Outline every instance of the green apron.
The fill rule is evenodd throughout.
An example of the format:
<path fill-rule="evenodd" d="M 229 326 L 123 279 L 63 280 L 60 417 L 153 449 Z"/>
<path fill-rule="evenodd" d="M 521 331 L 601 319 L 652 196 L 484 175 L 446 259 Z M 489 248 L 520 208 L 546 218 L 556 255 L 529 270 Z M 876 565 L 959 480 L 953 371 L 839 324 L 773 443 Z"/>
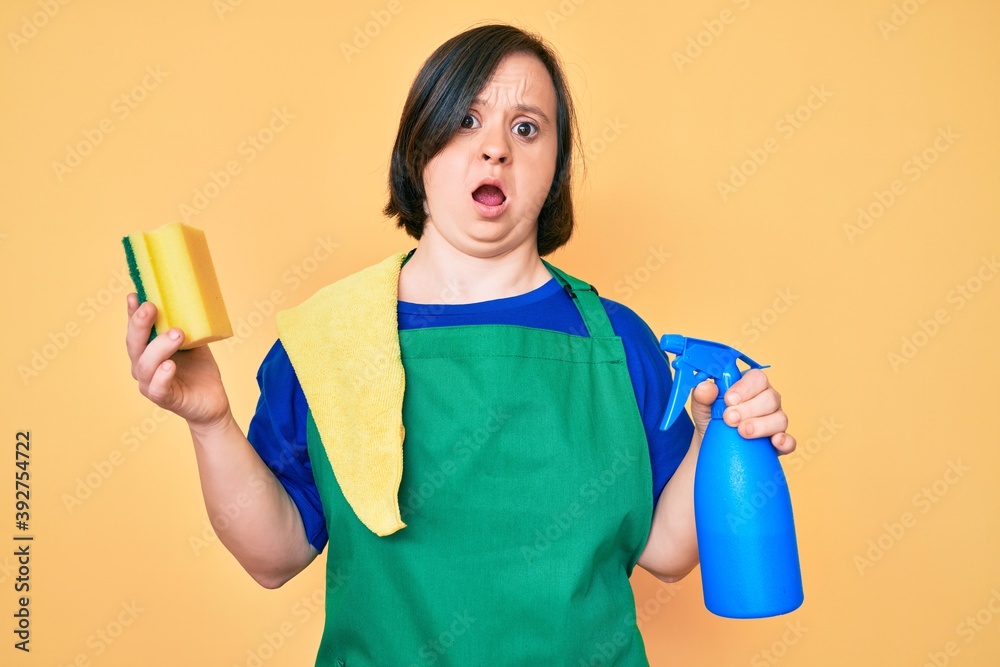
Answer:
<path fill-rule="evenodd" d="M 310 410 L 307 423 L 308 449 L 329 532 L 327 568 L 326 623 L 316 664 L 325 667 L 407 667 L 411 665 L 502 666 L 648 666 L 629 578 L 650 534 L 653 506 L 648 445 L 631 384 L 621 339 L 615 335 L 597 293 L 588 285 L 543 262 L 574 298 L 590 337 L 513 325 L 447 326 L 398 331 L 405 377 L 403 469 L 398 501 L 406 528 L 380 538 L 359 521 L 339 488 Z"/>

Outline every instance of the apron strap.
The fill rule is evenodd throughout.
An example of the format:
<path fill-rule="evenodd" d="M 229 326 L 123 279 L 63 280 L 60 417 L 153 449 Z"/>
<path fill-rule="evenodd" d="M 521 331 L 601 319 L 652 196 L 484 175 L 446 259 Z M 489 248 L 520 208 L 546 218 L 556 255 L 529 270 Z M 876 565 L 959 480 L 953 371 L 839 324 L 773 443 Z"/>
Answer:
<path fill-rule="evenodd" d="M 597 290 L 591 285 L 568 274 L 542 259 L 543 263 L 564 287 L 567 293 L 575 302 L 591 337 L 614 337 L 615 335 L 606 311 L 601 303 Z"/>

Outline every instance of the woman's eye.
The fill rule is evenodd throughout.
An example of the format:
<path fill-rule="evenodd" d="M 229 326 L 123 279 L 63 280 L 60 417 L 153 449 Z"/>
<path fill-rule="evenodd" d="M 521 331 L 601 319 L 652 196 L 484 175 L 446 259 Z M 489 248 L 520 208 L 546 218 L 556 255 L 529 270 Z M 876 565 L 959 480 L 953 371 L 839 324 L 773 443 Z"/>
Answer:
<path fill-rule="evenodd" d="M 525 122 L 520 122 L 515 127 L 515 132 L 520 136 L 526 138 L 530 137 L 537 133 L 537 129 L 533 123 Z"/>
<path fill-rule="evenodd" d="M 475 119 L 470 113 L 464 116 L 460 126 L 464 129 L 471 129 L 474 125 Z"/>

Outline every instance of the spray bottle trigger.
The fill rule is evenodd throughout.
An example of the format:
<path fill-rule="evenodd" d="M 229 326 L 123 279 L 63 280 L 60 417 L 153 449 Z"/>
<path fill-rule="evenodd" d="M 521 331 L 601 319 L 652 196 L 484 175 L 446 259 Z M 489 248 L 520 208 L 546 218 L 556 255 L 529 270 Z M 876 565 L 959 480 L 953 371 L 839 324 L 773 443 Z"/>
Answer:
<path fill-rule="evenodd" d="M 673 423 L 684 409 L 684 405 L 694 388 L 704 380 L 709 379 L 709 375 L 688 363 L 681 357 L 677 357 L 671 364 L 676 371 L 669 401 L 660 425 L 660 430 L 667 430 Z"/>

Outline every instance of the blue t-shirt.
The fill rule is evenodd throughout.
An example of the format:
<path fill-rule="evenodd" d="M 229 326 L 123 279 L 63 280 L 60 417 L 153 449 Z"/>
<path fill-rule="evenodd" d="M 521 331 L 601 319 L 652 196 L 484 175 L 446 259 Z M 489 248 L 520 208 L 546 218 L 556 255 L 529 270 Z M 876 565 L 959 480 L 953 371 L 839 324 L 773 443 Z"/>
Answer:
<path fill-rule="evenodd" d="M 266 356 L 256 375 L 261 394 L 248 430 L 248 440 L 285 488 L 301 514 L 308 542 L 321 552 L 328 541 L 322 506 L 307 451 L 306 426 L 307 402 L 283 345 L 277 340 Z M 693 424 L 685 411 L 666 432 L 659 429 L 672 384 L 669 365 L 654 333 L 636 313 L 620 303 L 600 297 L 615 334 L 622 339 L 631 381 L 649 445 L 654 505 L 689 448 L 693 434 Z M 554 330 L 587 337 L 588 333 L 576 305 L 554 276 L 545 284 L 525 294 L 470 304 L 420 304 L 398 301 L 398 326 L 400 330 L 437 326 L 480 324 L 507 324 Z"/>

